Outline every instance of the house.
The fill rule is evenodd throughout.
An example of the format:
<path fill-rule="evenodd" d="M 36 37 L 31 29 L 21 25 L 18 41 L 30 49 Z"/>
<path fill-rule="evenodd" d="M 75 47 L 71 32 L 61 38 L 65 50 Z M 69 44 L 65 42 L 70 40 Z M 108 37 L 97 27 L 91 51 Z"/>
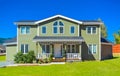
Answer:
<path fill-rule="evenodd" d="M 116 44 L 114 45 L 113 46 L 113 50 L 112 51 L 114 56 L 120 56 L 120 44 Z"/>
<path fill-rule="evenodd" d="M 66 58 L 66 61 L 73 60 L 100 60 L 113 57 L 112 56 L 112 53 L 111 44 L 103 41 L 102 43 L 101 38 L 101 30 L 100 25 L 103 24 L 102 22 L 98 21 L 90 20 L 92 21 L 84 20 L 86 21 L 80 20 L 82 21 L 77 20 L 67 17 L 60 15 L 56 15 L 42 20 L 34 21 L 18 21 L 14 23 L 17 25 L 17 38 L 10 40 L 5 43 L 7 52 L 7 60 L 13 60 L 16 53 L 21 51 L 21 52 L 25 54 L 29 51 L 33 50 L 35 53 L 37 59 L 42 59 L 50 56 L 51 53 L 53 55 L 55 59 L 60 59 L 64 57 Z M 103 49 L 106 54 L 101 54 L 103 53 L 102 51 Z M 108 51 L 110 52 L 105 52 Z M 103 47 L 105 48 L 102 48 Z M 111 48 L 108 48 L 109 47 Z"/>
<path fill-rule="evenodd" d="M 1 45 L 0 46 L 0 55 L 5 55 L 6 51 L 5 46 Z"/>

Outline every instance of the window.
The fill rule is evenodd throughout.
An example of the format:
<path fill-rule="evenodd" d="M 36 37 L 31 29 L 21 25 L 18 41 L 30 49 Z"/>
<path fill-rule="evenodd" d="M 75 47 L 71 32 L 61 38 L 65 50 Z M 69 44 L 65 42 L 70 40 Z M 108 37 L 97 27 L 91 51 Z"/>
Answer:
<path fill-rule="evenodd" d="M 46 34 L 46 26 L 43 26 L 42 29 L 42 34 Z"/>
<path fill-rule="evenodd" d="M 90 26 L 86 28 L 87 35 L 88 34 L 96 34 L 96 27 L 92 26 Z"/>
<path fill-rule="evenodd" d="M 60 21 L 56 21 L 55 23 L 54 21 L 53 28 L 53 33 L 57 34 L 62 33 L 64 33 L 64 24 Z"/>
<path fill-rule="evenodd" d="M 50 53 L 50 46 L 48 45 L 42 45 L 42 53 Z"/>
<path fill-rule="evenodd" d="M 21 28 L 21 34 L 29 34 L 30 32 L 30 26 L 23 26 L 19 27 Z"/>
<path fill-rule="evenodd" d="M 93 27 L 92 29 L 92 33 L 95 34 L 96 32 L 96 27 Z"/>
<path fill-rule="evenodd" d="M 74 26 L 71 26 L 70 30 L 71 34 L 74 34 L 75 30 Z"/>
<path fill-rule="evenodd" d="M 88 50 L 89 54 L 96 54 L 97 52 L 97 45 L 95 44 L 89 44 L 88 46 Z"/>
<path fill-rule="evenodd" d="M 26 53 L 28 53 L 28 44 L 21 44 L 21 52 L 25 54 Z"/>
<path fill-rule="evenodd" d="M 68 45 L 68 53 L 76 53 L 76 45 Z"/>

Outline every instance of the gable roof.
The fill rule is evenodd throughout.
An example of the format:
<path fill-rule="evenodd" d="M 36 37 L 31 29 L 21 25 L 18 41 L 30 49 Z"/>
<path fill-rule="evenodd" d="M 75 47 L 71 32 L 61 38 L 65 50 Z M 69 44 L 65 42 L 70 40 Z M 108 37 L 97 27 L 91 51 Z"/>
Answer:
<path fill-rule="evenodd" d="M 76 23 L 81 24 L 88 25 L 89 24 L 93 25 L 96 24 L 94 25 L 98 24 L 100 24 L 98 25 L 102 24 L 102 22 L 95 20 L 97 21 L 93 20 L 95 21 L 91 20 L 92 21 L 88 20 L 90 21 L 86 20 L 76 20 L 62 15 L 56 15 L 54 16 L 40 20 L 28 20 L 16 21 L 15 24 L 18 25 L 34 25 L 47 21 L 52 19 L 59 18 L 65 19 Z"/>
<path fill-rule="evenodd" d="M 15 24 L 20 25 L 24 25 L 28 24 L 31 25 L 35 25 L 40 23 L 43 22 L 56 18 L 60 18 L 68 20 L 79 24 L 82 24 L 82 22 L 78 20 L 73 19 L 65 16 L 60 15 L 56 15 L 54 16 L 40 20 L 36 21 L 32 20 L 33 21 L 29 20 L 31 21 L 27 20 L 23 21 L 24 20 L 15 22 Z"/>

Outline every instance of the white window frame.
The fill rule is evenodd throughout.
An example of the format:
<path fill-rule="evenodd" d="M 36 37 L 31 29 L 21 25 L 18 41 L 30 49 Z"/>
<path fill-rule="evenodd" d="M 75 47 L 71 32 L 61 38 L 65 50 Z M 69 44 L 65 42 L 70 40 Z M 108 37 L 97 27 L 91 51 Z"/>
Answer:
<path fill-rule="evenodd" d="M 64 24 L 62 25 L 64 26 L 60 26 L 59 22 L 61 21 L 56 21 L 53 23 L 57 22 L 57 26 L 52 25 L 54 26 L 51 28 L 53 28 L 52 32 L 53 30 L 53 34 L 64 34 L 65 29 Z M 57 33 L 54 33 L 54 27 L 57 27 Z M 60 27 L 63 27 L 63 33 L 60 33 Z M 64 23 L 62 21 L 60 22 Z"/>
<path fill-rule="evenodd" d="M 20 34 L 23 35 L 30 34 L 30 26 L 24 26 L 20 26 Z M 24 27 L 25 29 L 25 33 L 22 33 L 22 27 Z M 29 32 L 28 34 L 26 28 L 28 27 L 29 27 Z"/>
<path fill-rule="evenodd" d="M 97 28 L 96 26 L 87 26 L 86 29 L 86 34 L 97 34 Z M 93 33 L 93 27 L 95 27 L 96 29 L 96 33 Z M 88 27 L 92 28 L 91 29 L 90 33 L 88 33 Z"/>
<path fill-rule="evenodd" d="M 88 54 L 92 54 L 97 54 L 97 44 L 88 44 Z M 92 46 L 91 53 L 90 53 L 89 49 L 89 45 L 91 45 Z M 93 51 L 94 47 L 95 45 L 96 47 L 96 53 L 94 53 L 94 49 Z"/>
<path fill-rule="evenodd" d="M 27 44 L 20 44 L 24 46 L 23 54 L 27 54 L 25 48 L 27 47 L 24 45 L 28 45 L 28 49 L 29 49 L 29 45 Z M 20 45 L 20 47 L 21 47 L 21 46 Z M 21 50 L 22 52 L 22 49 Z"/>
<path fill-rule="evenodd" d="M 41 29 L 41 33 L 44 34 L 48 33 L 47 32 L 47 27 L 46 26 L 42 26 Z M 45 27 L 46 29 L 46 33 L 43 33 L 42 31 L 43 29 L 42 28 Z"/>

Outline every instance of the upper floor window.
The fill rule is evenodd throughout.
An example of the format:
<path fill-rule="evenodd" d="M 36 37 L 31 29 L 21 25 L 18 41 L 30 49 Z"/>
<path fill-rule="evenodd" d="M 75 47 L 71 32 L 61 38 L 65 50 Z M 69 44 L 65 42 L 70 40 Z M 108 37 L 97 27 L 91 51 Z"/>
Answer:
<path fill-rule="evenodd" d="M 56 21 L 55 23 L 54 21 L 53 28 L 53 33 L 57 34 L 58 33 L 64 33 L 64 24 L 60 21 Z"/>
<path fill-rule="evenodd" d="M 75 28 L 76 27 L 72 26 L 70 28 L 70 33 L 73 34 L 74 34 L 75 30 Z"/>
<path fill-rule="evenodd" d="M 28 44 L 21 44 L 21 52 L 25 54 L 26 53 L 28 53 Z"/>
<path fill-rule="evenodd" d="M 46 26 L 42 26 L 42 34 L 46 34 Z"/>
<path fill-rule="evenodd" d="M 30 32 L 30 26 L 22 26 L 20 27 L 21 31 L 21 34 L 29 34 Z"/>
<path fill-rule="evenodd" d="M 88 26 L 86 29 L 87 34 L 96 34 L 97 33 L 96 29 L 97 30 L 95 26 Z"/>
<path fill-rule="evenodd" d="M 89 44 L 88 47 L 88 53 L 91 54 L 96 54 L 97 52 L 97 45 L 95 44 Z"/>

